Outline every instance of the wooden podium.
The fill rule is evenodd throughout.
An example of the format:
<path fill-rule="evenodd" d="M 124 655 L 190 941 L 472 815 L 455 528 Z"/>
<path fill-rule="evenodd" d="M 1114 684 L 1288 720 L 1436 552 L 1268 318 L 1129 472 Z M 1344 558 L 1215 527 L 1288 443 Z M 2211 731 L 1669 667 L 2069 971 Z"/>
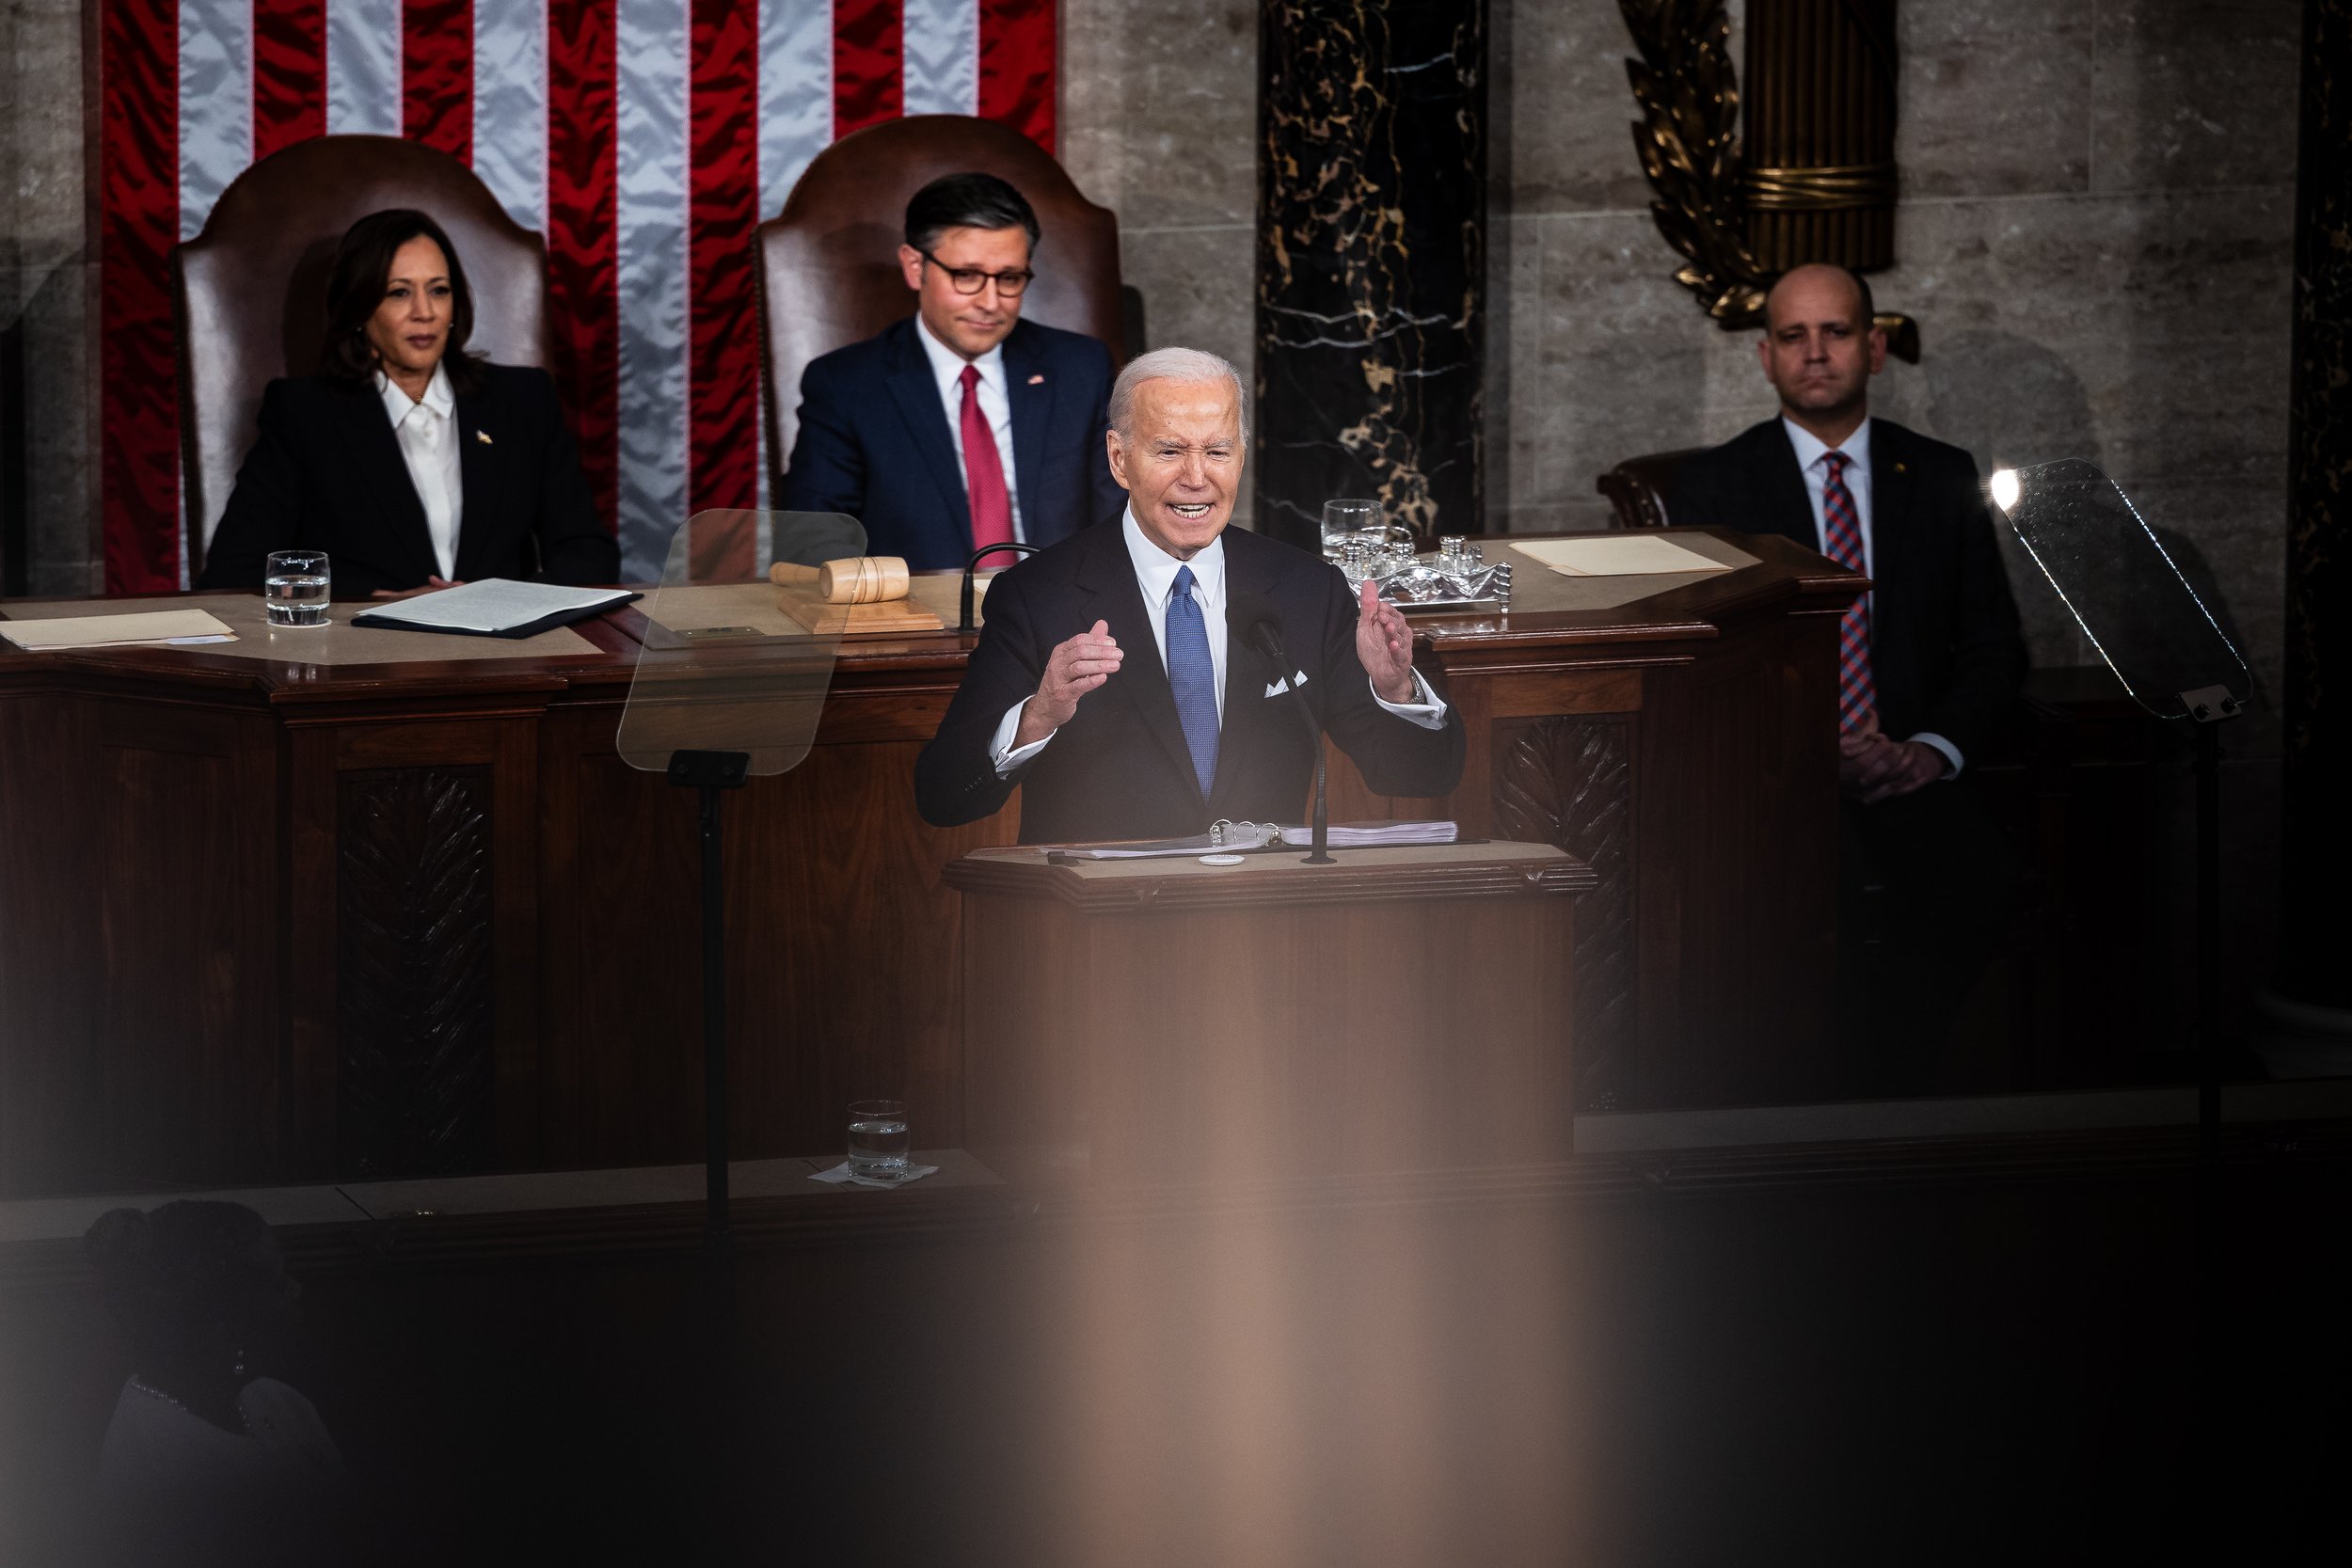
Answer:
<path fill-rule="evenodd" d="M 1570 1152 L 1573 1102 L 1570 965 L 1574 896 L 1597 884 L 1587 865 L 1549 845 L 1483 843 L 1337 851 L 1338 865 L 1305 866 L 1301 851 L 1251 855 L 1242 866 L 1205 866 L 1197 858 L 1057 863 L 1042 848 L 977 849 L 949 865 L 944 880 L 964 895 L 965 1146 L 1016 1182 L 1104 1185 L 1501 1165 L 1563 1159 Z"/>

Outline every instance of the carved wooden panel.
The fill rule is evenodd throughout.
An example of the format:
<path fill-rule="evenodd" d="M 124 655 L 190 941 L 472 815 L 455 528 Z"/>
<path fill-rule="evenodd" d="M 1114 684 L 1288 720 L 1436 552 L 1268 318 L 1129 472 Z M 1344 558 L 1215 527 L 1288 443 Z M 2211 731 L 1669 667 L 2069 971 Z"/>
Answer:
<path fill-rule="evenodd" d="M 483 1169 L 490 1163 L 495 1060 L 491 855 L 491 780 L 487 769 L 422 768 L 348 772 L 340 778 L 336 864 L 340 939 L 337 981 L 338 1056 L 338 1166 L 348 1174 L 400 1178 Z"/>
<path fill-rule="evenodd" d="M 1625 1088 L 1633 1041 L 1635 966 L 1630 871 L 1633 827 L 1629 725 L 1623 719 L 1549 718 L 1498 734 L 1493 808 L 1496 837 L 1553 844 L 1587 862 L 1598 876 L 1598 887 L 1581 896 L 1574 924 L 1572 964 L 1578 1109 L 1614 1110 Z"/>

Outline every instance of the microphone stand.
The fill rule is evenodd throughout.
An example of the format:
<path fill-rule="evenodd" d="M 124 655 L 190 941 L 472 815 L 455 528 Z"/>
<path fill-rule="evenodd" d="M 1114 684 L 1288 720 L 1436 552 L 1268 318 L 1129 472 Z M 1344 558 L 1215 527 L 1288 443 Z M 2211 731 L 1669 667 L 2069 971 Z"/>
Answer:
<path fill-rule="evenodd" d="M 961 589 L 959 633 L 969 633 L 976 630 L 975 612 L 975 578 L 980 562 L 991 554 L 1011 552 L 1022 558 L 1036 553 L 1043 546 L 1020 542 L 1002 542 L 980 546 L 970 553 L 962 576 Z"/>
<path fill-rule="evenodd" d="M 1321 865 L 1338 863 L 1328 851 L 1328 825 L 1327 782 L 1327 756 L 1324 734 L 1304 699 L 1303 691 L 1294 685 L 1290 693 L 1295 698 L 1294 708 L 1307 727 L 1314 753 L 1314 786 L 1311 814 L 1311 851 L 1300 863 Z M 1279 637 L 1271 623 L 1261 621 L 1252 628 L 1252 639 L 1259 650 L 1275 665 L 1278 674 L 1292 668 Z"/>
<path fill-rule="evenodd" d="M 1319 726 L 1315 725 L 1310 714 L 1308 721 L 1312 732 L 1315 751 L 1314 784 L 1311 818 L 1311 853 L 1301 863 L 1308 864 L 1336 864 L 1336 859 L 1328 853 L 1328 832 L 1325 741 Z M 1302 702 L 1298 709 L 1304 715 L 1307 711 Z"/>

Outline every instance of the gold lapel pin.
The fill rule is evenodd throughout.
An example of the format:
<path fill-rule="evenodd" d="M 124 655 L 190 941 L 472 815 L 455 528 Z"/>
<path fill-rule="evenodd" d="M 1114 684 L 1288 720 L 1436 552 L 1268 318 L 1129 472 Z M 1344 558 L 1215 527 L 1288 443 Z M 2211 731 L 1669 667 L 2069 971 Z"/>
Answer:
<path fill-rule="evenodd" d="M 1027 379 L 1027 384 L 1033 386 L 1042 384 L 1045 380 L 1045 376 L 1041 372 L 1032 374 Z"/>
<path fill-rule="evenodd" d="M 477 440 L 483 445 L 495 445 L 491 437 L 486 432 L 478 430 L 476 434 Z"/>
<path fill-rule="evenodd" d="M 1904 463 L 1899 461 L 1894 464 L 1895 472 L 1901 473 L 1907 472 L 1907 468 Z"/>

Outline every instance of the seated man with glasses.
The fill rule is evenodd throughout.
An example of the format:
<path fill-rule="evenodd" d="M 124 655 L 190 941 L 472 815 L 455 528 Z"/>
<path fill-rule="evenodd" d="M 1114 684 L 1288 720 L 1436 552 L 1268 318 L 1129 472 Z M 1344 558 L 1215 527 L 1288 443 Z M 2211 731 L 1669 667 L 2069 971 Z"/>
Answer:
<path fill-rule="evenodd" d="M 990 174 L 959 172 L 928 183 L 909 202 L 899 257 L 917 311 L 871 339 L 812 360 L 802 379 L 799 432 L 777 505 L 789 510 L 842 513 L 861 520 L 872 554 L 903 556 L 915 570 L 960 567 L 979 545 L 1011 542 L 1046 546 L 1120 513 L 1125 498 L 1107 469 L 1104 436 L 1113 367 L 1101 341 L 1019 319 L 1040 227 L 1030 205 L 1012 185 Z M 1013 559 L 1004 552 L 982 564 L 1001 568 Z"/>

